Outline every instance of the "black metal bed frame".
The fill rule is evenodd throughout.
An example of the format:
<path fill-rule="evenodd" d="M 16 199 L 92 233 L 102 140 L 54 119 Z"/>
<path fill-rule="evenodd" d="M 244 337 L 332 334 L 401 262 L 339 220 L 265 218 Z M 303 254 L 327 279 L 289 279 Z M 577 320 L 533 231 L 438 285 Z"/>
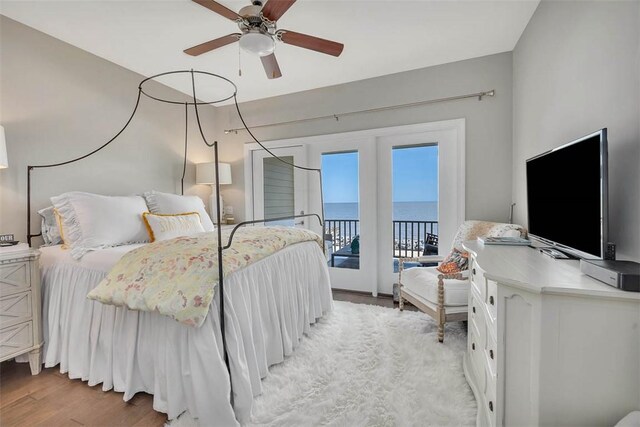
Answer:
<path fill-rule="evenodd" d="M 185 105 L 185 134 L 183 167 L 181 179 L 181 194 L 184 194 L 184 181 L 187 163 L 188 135 L 188 114 L 189 106 L 193 106 L 199 131 L 204 143 L 214 151 L 215 173 L 216 222 L 217 240 L 219 303 L 220 311 L 220 323 L 224 360 L 228 371 L 231 390 L 231 404 L 233 391 L 226 341 L 224 297 L 223 251 L 231 247 L 235 233 L 239 228 L 250 225 L 307 217 L 316 217 L 324 231 L 324 207 L 322 191 L 322 174 L 321 169 L 296 165 L 279 157 L 261 143 L 253 134 L 247 125 L 240 110 L 237 99 L 237 86 L 230 80 L 222 76 L 210 72 L 198 71 L 191 69 L 165 72 L 146 78 L 139 84 L 137 97 L 133 111 L 124 125 L 112 138 L 102 145 L 88 153 L 70 160 L 56 163 L 40 165 L 27 165 L 27 240 L 30 247 L 34 237 L 42 236 L 42 232 L 35 234 L 31 233 L 31 174 L 36 169 L 52 168 L 66 165 L 80 161 L 97 153 L 106 147 L 118 138 L 130 124 L 138 109 L 142 95 L 159 102 L 177 105 Z M 303 170 L 317 172 L 319 177 L 320 188 L 321 214 L 304 214 L 239 222 L 232 230 L 224 247 L 222 241 L 220 195 L 219 172 L 218 141 L 208 142 L 203 130 L 198 109 L 198 105 L 211 105 L 228 100 L 233 98 L 238 115 L 245 129 L 255 142 L 271 156 L 292 167 Z M 180 101 L 170 100 L 153 96 L 144 90 L 144 84 L 163 76 L 190 73 L 192 86 L 192 101 Z M 233 89 L 233 94 L 225 98 L 207 102 L 198 100 L 196 93 L 195 74 L 205 75 L 220 79 L 230 84 Z"/>

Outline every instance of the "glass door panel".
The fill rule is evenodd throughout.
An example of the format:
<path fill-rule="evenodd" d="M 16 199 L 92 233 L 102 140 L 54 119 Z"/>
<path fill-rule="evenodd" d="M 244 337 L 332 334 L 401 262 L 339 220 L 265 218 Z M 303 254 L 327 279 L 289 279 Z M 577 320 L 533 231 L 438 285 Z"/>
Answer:
<path fill-rule="evenodd" d="M 325 238 L 328 242 L 328 263 L 330 267 L 339 268 L 360 269 L 360 249 L 359 180 L 359 159 L 358 152 L 342 152 L 338 153 L 322 153 L 323 194 L 325 218 Z"/>
<path fill-rule="evenodd" d="M 393 203 L 392 218 L 394 253 L 393 259 L 394 273 L 398 271 L 398 258 L 415 258 L 425 255 L 438 255 L 438 144 L 427 144 L 415 146 L 400 146 L 392 148 L 392 199 Z M 407 262 L 404 267 L 409 268 L 420 264 L 416 262 Z"/>

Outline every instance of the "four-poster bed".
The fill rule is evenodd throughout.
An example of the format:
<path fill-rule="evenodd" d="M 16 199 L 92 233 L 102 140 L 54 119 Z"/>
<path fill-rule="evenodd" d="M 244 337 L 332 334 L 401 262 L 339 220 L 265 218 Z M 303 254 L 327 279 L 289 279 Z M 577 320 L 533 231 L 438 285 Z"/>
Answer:
<path fill-rule="evenodd" d="M 235 412 L 235 419 L 246 419 L 251 410 L 248 400 L 259 394 L 260 385 L 255 382 L 266 375 L 265 368 L 280 361 L 289 354 L 308 327 L 331 308 L 331 294 L 325 258 L 316 243 L 302 239 L 236 272 L 225 270 L 224 250 L 238 251 L 238 246 L 246 237 L 239 230 L 245 226 L 304 217 L 315 217 L 323 227 L 324 213 L 298 215 L 241 222 L 225 233 L 221 227 L 219 172 L 216 167 L 215 203 L 215 253 L 217 264 L 216 282 L 208 285 L 219 290 L 210 306 L 206 329 L 211 333 L 204 340 L 209 343 L 205 350 L 187 347 L 188 354 L 202 352 L 197 359 L 209 358 L 215 351 L 218 340 L 230 382 L 227 397 Z M 146 338 L 140 332 L 158 333 L 145 324 L 155 321 L 170 336 L 175 335 L 175 346 L 184 345 L 184 339 L 190 342 L 197 333 L 179 328 L 193 328 L 178 324 L 167 318 L 159 319 L 158 312 L 131 311 L 131 306 L 86 307 L 97 302 L 86 300 L 86 295 L 97 283 L 74 283 L 73 287 L 80 289 L 76 295 L 53 279 L 70 281 L 67 269 L 71 265 L 91 272 L 104 281 L 110 271 L 127 257 L 143 248 L 121 246 L 94 252 L 84 256 L 82 260 L 71 260 L 68 253 L 54 248 L 44 248 L 43 279 L 45 286 L 45 304 L 45 365 L 50 366 L 60 363 L 63 371 L 94 384 L 102 382 L 104 389 L 114 388 L 125 393 L 125 400 L 140 390 L 154 393 L 160 383 L 170 384 L 160 373 L 145 374 L 142 367 L 139 375 L 149 384 L 141 385 L 135 380 L 118 383 L 116 360 L 111 379 L 104 369 L 92 369 L 93 359 L 117 357 L 110 343 L 123 342 L 127 334 L 117 322 L 113 323 L 111 318 L 121 318 L 139 333 L 140 338 L 127 344 L 135 346 L 131 360 L 121 362 L 130 366 L 144 352 L 172 351 L 169 344 L 145 343 Z M 68 161 L 44 165 L 28 165 L 27 170 L 27 236 L 30 246 L 33 238 L 40 235 L 31 233 L 31 173 L 36 169 L 57 167 L 80 161 L 97 153 L 117 139 L 132 121 L 140 104 L 142 95 L 159 102 L 185 106 L 185 138 L 181 191 L 183 195 L 187 158 L 188 109 L 193 106 L 200 135 L 204 143 L 213 150 L 215 165 L 219 164 L 217 141 L 208 142 L 202 127 L 198 106 L 216 104 L 233 98 L 240 119 L 253 140 L 261 145 L 246 125 L 237 102 L 235 84 L 222 76 L 203 71 L 185 70 L 162 73 L 145 79 L 140 83 L 134 110 L 124 126 L 114 137 L 93 151 Z M 191 78 L 192 99 L 184 102 L 161 98 L 145 91 L 145 83 L 168 75 L 187 75 Z M 197 100 L 195 75 L 217 78 L 229 85 L 233 93 L 221 99 L 207 102 Z M 219 405 L 212 411 L 202 400 L 194 407 L 170 399 L 168 390 L 160 390 L 156 409 L 169 413 L 170 418 L 180 414 L 175 411 L 189 409 L 195 416 L 214 417 Z M 73 357 L 65 354 L 71 344 L 81 345 L 86 336 L 90 340 L 99 331 L 106 331 L 109 346 L 103 345 L 104 332 L 92 345 L 85 358 L 76 364 L 81 372 L 74 372 Z M 78 330 L 74 323 L 58 313 L 74 310 L 72 300 L 84 307 L 77 323 L 90 322 L 97 330 Z M 185 397 L 208 391 L 194 380 L 190 383 L 181 382 Z M 297 165 L 280 158 L 263 146 L 268 154 L 292 167 L 317 173 L 321 184 L 321 170 Z M 306 274 L 285 267 L 299 262 L 308 263 Z M 180 370 L 186 356 L 182 354 L 174 365 Z M 266 283 L 250 286 L 257 277 L 265 277 Z M 238 300 L 246 313 L 236 307 L 224 307 Z M 268 292 L 268 301 L 264 302 L 256 293 Z M 196 361 L 189 371 L 204 367 L 200 361 Z M 232 285 L 232 289 L 224 289 L 228 280 Z M 268 230 L 272 237 L 278 230 Z M 262 337 L 265 328 L 272 330 Z M 53 299 L 59 301 L 59 306 L 54 306 Z M 265 286 L 266 291 L 253 289 Z M 247 362 L 254 357 L 261 360 Z M 278 275 L 283 284 L 275 280 Z M 225 291 L 234 294 L 226 297 Z M 168 364 L 161 371 L 170 369 Z"/>

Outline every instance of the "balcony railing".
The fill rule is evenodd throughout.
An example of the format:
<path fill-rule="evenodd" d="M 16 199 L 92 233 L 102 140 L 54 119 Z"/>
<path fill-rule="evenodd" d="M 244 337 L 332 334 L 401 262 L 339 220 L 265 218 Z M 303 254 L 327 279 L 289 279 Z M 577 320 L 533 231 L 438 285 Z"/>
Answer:
<path fill-rule="evenodd" d="M 430 255 L 437 254 L 438 238 L 438 221 L 393 221 L 394 258 L 418 257 L 424 254 Z"/>
<path fill-rule="evenodd" d="M 406 257 L 418 257 L 424 254 L 436 254 L 438 242 L 438 221 L 402 221 L 393 221 L 393 249 L 395 258 Z M 332 252 L 333 254 L 352 242 L 355 237 L 360 234 L 359 220 L 326 219 L 325 224 L 325 234 L 330 241 Z"/>
<path fill-rule="evenodd" d="M 325 222 L 325 235 L 331 236 L 331 242 L 332 252 L 336 252 L 345 246 L 350 245 L 353 239 L 356 236 L 360 234 L 359 220 L 326 219 Z"/>

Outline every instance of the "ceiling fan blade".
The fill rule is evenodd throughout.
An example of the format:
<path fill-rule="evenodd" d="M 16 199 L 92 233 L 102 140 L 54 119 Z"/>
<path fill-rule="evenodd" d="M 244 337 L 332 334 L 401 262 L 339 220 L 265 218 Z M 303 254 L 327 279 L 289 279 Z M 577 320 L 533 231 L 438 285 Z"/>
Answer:
<path fill-rule="evenodd" d="M 192 0 L 195 2 L 229 19 L 234 21 L 238 19 L 242 19 L 240 15 L 224 6 L 220 4 L 213 0 Z"/>
<path fill-rule="evenodd" d="M 273 79 L 278 78 L 282 76 L 278 63 L 274 54 L 273 53 L 267 56 L 262 56 L 261 59 L 262 63 L 268 78 Z"/>
<path fill-rule="evenodd" d="M 233 33 L 213 40 L 208 41 L 185 50 L 184 49 L 184 53 L 193 56 L 197 56 L 210 51 L 232 43 L 238 41 L 242 34 L 237 33 Z"/>
<path fill-rule="evenodd" d="M 296 0 L 268 0 L 262 10 L 263 16 L 272 21 L 276 21 L 294 4 Z"/>
<path fill-rule="evenodd" d="M 320 38 L 288 30 L 284 30 L 278 33 L 282 42 L 289 44 L 323 53 L 337 57 L 342 53 L 344 46 L 343 44 Z"/>

